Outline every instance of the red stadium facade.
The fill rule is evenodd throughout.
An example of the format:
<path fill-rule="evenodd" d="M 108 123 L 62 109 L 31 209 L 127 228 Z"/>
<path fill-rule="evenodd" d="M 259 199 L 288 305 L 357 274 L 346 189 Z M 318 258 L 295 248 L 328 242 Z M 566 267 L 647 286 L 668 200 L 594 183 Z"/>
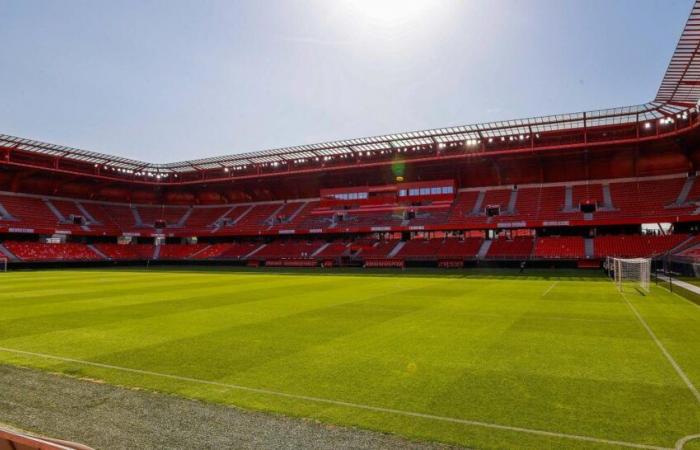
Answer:
<path fill-rule="evenodd" d="M 695 4 L 655 100 L 636 106 L 363 138 L 167 164 L 152 164 L 0 134 L 0 250 L 11 263 L 58 261 L 236 261 L 242 264 L 276 266 L 362 265 L 369 267 L 401 267 L 412 264 L 458 267 L 490 261 L 565 261 L 583 266 L 597 266 L 604 256 L 657 256 L 673 254 L 691 260 L 700 253 L 700 241 L 694 237 L 700 223 L 700 180 L 695 179 L 700 161 L 700 66 L 697 56 L 700 45 L 700 5 Z M 652 235 L 641 233 L 650 224 L 669 224 Z"/>

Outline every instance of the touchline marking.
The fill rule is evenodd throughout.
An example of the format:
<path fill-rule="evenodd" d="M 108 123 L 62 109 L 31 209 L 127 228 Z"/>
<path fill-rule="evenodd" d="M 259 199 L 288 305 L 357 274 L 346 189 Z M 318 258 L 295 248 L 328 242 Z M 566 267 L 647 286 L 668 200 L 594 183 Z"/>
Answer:
<path fill-rule="evenodd" d="M 368 405 L 316 397 L 288 393 L 261 388 L 257 388 L 200 379 L 183 376 L 167 374 L 100 363 L 3 347 L 0 347 L 0 351 L 14 354 L 32 356 L 41 358 L 73 363 L 132 373 L 220 387 L 249 392 L 259 393 L 273 396 L 326 404 L 370 411 L 379 412 L 473 426 L 494 429 L 558 438 L 620 446 L 630 448 L 657 450 L 675 450 L 669 447 L 662 447 L 594 437 L 518 427 L 456 418 Z"/>
<path fill-rule="evenodd" d="M 559 282 L 559 280 L 556 280 L 542 295 L 542 297 L 546 296 Z"/>
<path fill-rule="evenodd" d="M 696 388 L 677 362 L 675 360 L 660 341 L 650 327 L 637 310 L 624 294 L 622 291 L 619 291 L 622 297 L 650 336 L 680 377 L 685 383 L 688 388 L 693 394 L 698 402 L 700 404 L 700 393 Z"/>

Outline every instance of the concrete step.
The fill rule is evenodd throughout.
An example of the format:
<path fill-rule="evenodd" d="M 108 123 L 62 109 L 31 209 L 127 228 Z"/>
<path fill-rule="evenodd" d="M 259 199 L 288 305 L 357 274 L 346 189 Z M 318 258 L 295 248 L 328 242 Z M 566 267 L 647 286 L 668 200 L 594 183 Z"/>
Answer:
<path fill-rule="evenodd" d="M 404 241 L 399 241 L 395 246 L 389 253 L 387 256 L 391 258 L 395 257 L 405 245 L 407 243 Z"/>
<path fill-rule="evenodd" d="M 91 249 L 92 251 L 105 260 L 111 260 L 111 258 L 106 255 L 93 245 L 92 244 L 88 244 L 87 247 Z"/>
<path fill-rule="evenodd" d="M 485 191 L 480 191 L 478 195 L 477 199 L 471 213 L 472 215 L 476 215 L 480 214 L 485 196 Z"/>
<path fill-rule="evenodd" d="M 22 261 L 1 243 L 0 245 L 0 253 L 3 253 L 1 254 L 9 260 L 7 261 L 17 262 Z"/>
<path fill-rule="evenodd" d="M 51 212 L 55 215 L 59 222 L 64 222 L 67 220 L 49 199 L 43 198 L 45 199 L 42 199 Z"/>
<path fill-rule="evenodd" d="M 489 250 L 492 243 L 492 241 L 490 240 L 484 240 L 477 254 L 477 259 L 484 259 L 486 256 Z"/>
<path fill-rule="evenodd" d="M 589 238 L 585 239 L 584 238 L 584 242 L 585 254 L 586 258 L 592 258 L 595 256 L 594 245 L 594 240 Z"/>
<path fill-rule="evenodd" d="M 683 205 L 687 202 L 688 196 L 690 192 L 693 187 L 696 180 L 696 178 L 694 175 L 688 177 L 685 182 L 674 204 L 677 205 Z"/>
<path fill-rule="evenodd" d="M 267 244 L 262 244 L 262 245 L 252 251 L 243 257 L 246 259 L 251 257 L 257 253 L 261 250 L 266 247 Z"/>

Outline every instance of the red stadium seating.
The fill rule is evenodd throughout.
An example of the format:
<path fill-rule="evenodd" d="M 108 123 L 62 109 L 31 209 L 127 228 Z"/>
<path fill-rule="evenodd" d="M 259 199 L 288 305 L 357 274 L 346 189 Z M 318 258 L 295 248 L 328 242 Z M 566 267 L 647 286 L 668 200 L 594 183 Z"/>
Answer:
<path fill-rule="evenodd" d="M 177 259 L 184 259 L 189 258 L 193 255 L 205 249 L 209 245 L 203 244 L 164 244 L 160 246 L 158 259 L 162 260 Z"/>
<path fill-rule="evenodd" d="M 143 260 L 152 259 L 154 255 L 154 246 L 145 244 L 127 244 L 123 245 L 119 244 L 96 244 L 95 247 L 101 252 L 113 260 Z"/>
<path fill-rule="evenodd" d="M 507 238 L 494 239 L 492 242 L 486 257 L 490 259 L 526 259 L 530 257 L 533 249 L 533 239 L 526 237 L 518 237 L 512 240 Z"/>
<path fill-rule="evenodd" d="M 680 234 L 664 235 L 659 236 L 653 235 L 642 236 L 638 235 L 600 236 L 594 240 L 595 250 L 595 255 L 600 258 L 609 256 L 616 257 L 626 257 L 630 258 L 639 257 L 649 257 L 661 255 L 671 250 L 688 239 L 688 235 Z"/>
<path fill-rule="evenodd" d="M 22 261 L 79 261 L 100 260 L 104 259 L 87 246 L 82 244 L 71 243 L 59 244 L 51 244 L 32 242 L 21 242 L 7 241 L 2 244 Z"/>
<path fill-rule="evenodd" d="M 585 252 L 584 239 L 581 237 L 543 237 L 536 239 L 534 253 L 534 257 L 546 259 L 580 259 L 585 258 Z"/>

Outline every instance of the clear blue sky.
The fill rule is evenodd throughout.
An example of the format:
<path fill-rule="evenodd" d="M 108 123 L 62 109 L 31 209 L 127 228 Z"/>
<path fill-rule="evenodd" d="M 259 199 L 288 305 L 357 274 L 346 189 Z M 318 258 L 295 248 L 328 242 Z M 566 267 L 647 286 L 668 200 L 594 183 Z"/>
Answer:
<path fill-rule="evenodd" d="M 0 132 L 140 159 L 157 163 L 388 133 L 636 104 L 653 99 L 692 4 L 692 0 L 310 0 L 190 1 L 0 0 Z"/>

